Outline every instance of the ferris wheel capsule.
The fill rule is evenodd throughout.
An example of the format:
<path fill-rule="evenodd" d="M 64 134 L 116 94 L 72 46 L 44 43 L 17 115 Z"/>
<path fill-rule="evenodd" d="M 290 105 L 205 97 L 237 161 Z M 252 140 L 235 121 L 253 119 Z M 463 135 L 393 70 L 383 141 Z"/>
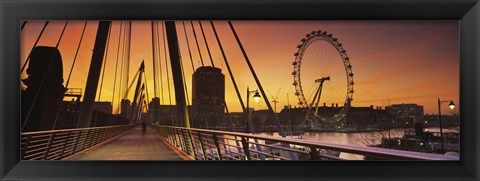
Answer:
<path fill-rule="evenodd" d="M 292 61 L 292 65 L 297 65 L 297 62 L 295 60 L 293 63 Z"/>
<path fill-rule="evenodd" d="M 309 34 L 304 35 L 307 37 L 308 37 L 312 36 Z"/>
<path fill-rule="evenodd" d="M 293 56 L 298 56 L 300 54 L 297 52 L 293 54 L 295 55 Z"/>

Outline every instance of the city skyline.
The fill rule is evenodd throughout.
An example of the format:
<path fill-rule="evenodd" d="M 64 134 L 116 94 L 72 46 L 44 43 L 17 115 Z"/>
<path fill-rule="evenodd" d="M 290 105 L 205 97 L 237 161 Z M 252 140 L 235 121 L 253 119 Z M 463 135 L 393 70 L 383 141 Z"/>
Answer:
<path fill-rule="evenodd" d="M 425 113 L 437 113 L 437 98 L 444 100 L 452 100 L 459 106 L 459 38 L 457 21 L 267 21 L 233 21 L 240 38 L 265 90 L 275 95 L 281 87 L 277 112 L 287 104 L 286 94 L 289 93 L 289 104 L 296 107 L 298 100 L 294 95 L 295 91 L 291 73 L 293 69 L 292 62 L 300 39 L 310 32 L 316 30 L 324 30 L 333 34 L 346 49 L 353 67 L 355 87 L 352 106 L 385 106 L 389 104 L 414 103 L 425 106 Z M 134 74 L 143 59 L 145 61 L 147 81 L 150 95 L 154 95 L 153 86 L 151 27 L 150 21 L 133 21 L 132 32 L 130 75 Z M 253 90 L 257 87 L 229 28 L 226 21 L 220 21 L 215 24 L 244 101 L 247 85 Z M 69 88 L 85 87 L 97 21 L 88 22 L 82 45 L 77 59 L 78 63 L 73 72 Z M 202 22 L 215 66 L 221 68 L 226 78 L 225 86 L 226 90 L 225 98 L 231 112 L 240 112 L 241 108 L 231 82 L 209 22 Z M 68 75 L 83 26 L 84 21 L 70 21 L 59 47 L 63 62 L 65 80 Z M 119 21 L 113 21 L 112 32 L 108 49 L 104 86 L 102 92 L 101 101 L 111 101 L 113 85 L 114 69 L 116 58 L 118 41 Z M 43 25 L 42 21 L 34 22 L 30 21 L 21 33 L 21 64 L 22 66 L 39 32 Z M 176 22 L 181 54 L 189 96 L 191 102 L 192 78 L 193 74 L 181 21 Z M 54 21 L 49 24 L 37 46 L 55 46 L 65 21 Z M 189 21 L 185 21 L 195 69 L 200 65 Z M 205 65 L 211 66 L 207 51 L 197 21 L 195 27 Z M 265 103 L 261 101 L 257 104 L 252 101 L 251 107 L 257 109 L 266 109 Z M 170 104 L 167 91 L 164 86 L 163 104 Z M 162 70 L 165 78 L 166 63 L 161 53 Z M 175 104 L 174 91 L 172 87 L 171 94 L 172 104 Z M 116 110 L 118 101 L 116 97 L 113 106 Z M 159 31 L 162 43 L 162 31 Z M 22 80 L 27 74 L 22 73 Z"/>

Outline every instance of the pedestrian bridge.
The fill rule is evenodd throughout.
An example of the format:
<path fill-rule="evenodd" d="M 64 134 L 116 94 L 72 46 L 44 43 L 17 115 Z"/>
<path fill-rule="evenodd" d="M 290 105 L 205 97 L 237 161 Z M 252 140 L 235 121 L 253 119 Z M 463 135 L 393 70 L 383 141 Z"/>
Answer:
<path fill-rule="evenodd" d="M 343 160 L 339 154 L 346 153 L 360 155 L 368 159 L 389 160 L 459 160 L 459 157 L 388 149 L 350 145 L 334 144 L 308 140 L 267 136 L 233 132 L 157 125 L 149 125 L 145 129 L 138 125 L 124 125 L 120 126 L 110 126 L 89 128 L 57 130 L 21 133 L 21 159 L 26 160 Z"/>

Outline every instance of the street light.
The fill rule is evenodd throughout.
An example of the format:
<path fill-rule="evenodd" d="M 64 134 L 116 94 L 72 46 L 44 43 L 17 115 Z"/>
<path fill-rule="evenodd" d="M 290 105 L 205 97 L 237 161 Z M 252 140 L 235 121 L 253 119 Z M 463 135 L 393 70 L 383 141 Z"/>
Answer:
<path fill-rule="evenodd" d="M 449 107 L 452 111 L 455 107 L 455 105 L 453 101 L 454 100 L 446 101 L 441 101 L 438 97 L 438 108 L 439 124 L 440 129 L 441 145 L 441 149 L 443 153 L 444 149 L 444 145 L 443 132 L 442 126 L 441 113 L 441 103 L 450 102 L 449 105 Z"/>
<path fill-rule="evenodd" d="M 455 105 L 453 101 L 451 100 L 449 104 L 449 107 L 452 111 L 455 107 Z"/>
<path fill-rule="evenodd" d="M 254 96 L 253 96 L 257 104 L 259 101 L 259 100 L 261 97 L 259 94 L 258 90 L 256 90 Z"/>
<path fill-rule="evenodd" d="M 253 91 L 251 91 L 250 92 L 249 87 L 247 87 L 247 101 L 246 108 L 247 126 L 246 124 L 247 128 L 247 133 L 248 133 L 250 129 L 249 127 L 251 123 L 250 118 L 249 101 L 251 92 L 252 93 L 254 93 L 253 97 L 257 103 L 258 103 L 258 102 L 261 97 L 259 93 L 258 89 Z"/>

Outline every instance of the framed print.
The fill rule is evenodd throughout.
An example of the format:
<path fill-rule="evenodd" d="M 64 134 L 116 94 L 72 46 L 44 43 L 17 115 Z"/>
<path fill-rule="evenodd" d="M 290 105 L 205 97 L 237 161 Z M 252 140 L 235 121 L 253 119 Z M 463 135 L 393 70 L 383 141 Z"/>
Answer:
<path fill-rule="evenodd" d="M 88 2 L 66 1 L 2 1 L 1 100 L 1 179 L 8 180 L 62 179 L 82 180 L 101 179 L 256 180 L 260 179 L 301 180 L 478 180 L 478 82 L 480 5 L 476 0 L 423 2 L 415 1 L 373 2 L 277 1 L 181 1 L 177 2 L 157 1 L 96 1 Z"/>

